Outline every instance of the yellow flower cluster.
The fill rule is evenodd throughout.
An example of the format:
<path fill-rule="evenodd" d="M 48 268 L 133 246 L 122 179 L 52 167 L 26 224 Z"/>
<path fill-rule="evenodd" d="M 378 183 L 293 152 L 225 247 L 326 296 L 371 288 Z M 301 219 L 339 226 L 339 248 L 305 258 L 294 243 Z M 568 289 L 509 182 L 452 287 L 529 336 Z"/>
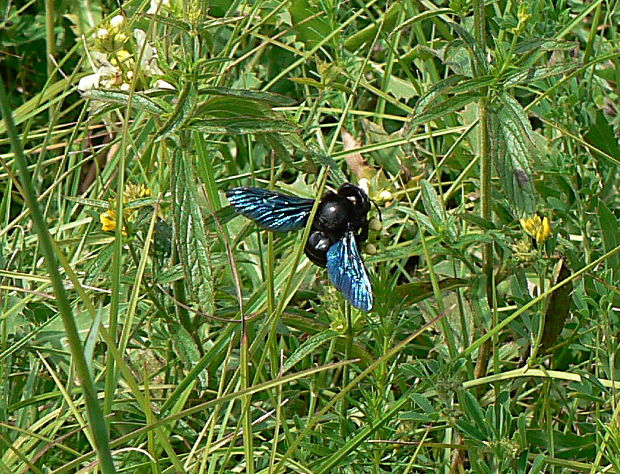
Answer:
<path fill-rule="evenodd" d="M 127 184 L 123 193 L 123 203 L 126 204 L 142 198 L 149 197 L 151 194 L 151 190 L 143 185 Z M 100 220 L 103 232 L 115 232 L 117 224 L 116 203 L 115 199 L 110 202 L 110 208 L 100 215 Z M 123 210 L 123 219 L 126 221 L 130 221 L 137 208 L 131 208 Z M 123 237 L 128 235 L 125 229 L 123 227 L 122 233 Z"/>
<path fill-rule="evenodd" d="M 539 215 L 535 214 L 535 215 L 526 219 L 524 218 L 520 219 L 521 225 L 526 232 L 535 239 L 538 244 L 541 244 L 548 240 L 551 235 L 551 228 L 549 220 L 546 216 L 542 220 Z"/>
<path fill-rule="evenodd" d="M 151 194 L 151 190 L 142 184 L 138 185 L 134 184 L 127 184 L 123 193 L 123 202 L 126 203 L 150 196 Z"/>
<path fill-rule="evenodd" d="M 100 219 L 102 226 L 102 230 L 105 232 L 114 232 L 116 228 L 116 210 L 110 209 L 100 215 Z M 123 231 L 123 235 L 127 235 L 125 231 Z"/>

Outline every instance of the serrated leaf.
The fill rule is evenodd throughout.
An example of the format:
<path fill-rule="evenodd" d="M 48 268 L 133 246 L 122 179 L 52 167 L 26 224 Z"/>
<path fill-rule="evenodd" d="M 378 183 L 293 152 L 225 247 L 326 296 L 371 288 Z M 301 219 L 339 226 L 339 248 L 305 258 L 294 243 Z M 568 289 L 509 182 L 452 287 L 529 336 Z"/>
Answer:
<path fill-rule="evenodd" d="M 197 185 L 193 168 L 192 160 L 188 159 L 179 149 L 175 155 L 173 179 L 174 199 L 173 210 L 175 241 L 180 261 L 184 269 L 186 280 L 202 311 L 209 314 L 213 313 L 214 306 L 213 295 L 213 278 L 211 268 L 210 244 L 212 240 L 207 234 L 205 223 L 205 217 L 199 204 L 197 192 Z"/>
<path fill-rule="evenodd" d="M 231 117 L 228 118 L 194 119 L 190 122 L 192 126 L 206 133 L 219 134 L 227 134 L 240 135 L 256 133 L 294 133 L 298 131 L 298 127 L 294 124 L 285 120 L 253 117 Z"/>
<path fill-rule="evenodd" d="M 576 44 L 575 42 L 569 42 L 564 40 L 544 39 L 536 38 L 538 39 L 529 39 L 518 43 L 514 50 L 515 54 L 524 54 L 535 50 L 538 51 L 544 51 L 568 49 L 574 48 Z"/>
<path fill-rule="evenodd" d="M 449 93 L 452 87 L 465 79 L 465 76 L 457 75 L 453 75 L 441 80 L 436 83 L 425 93 L 418 99 L 414 108 L 415 114 L 420 114 L 426 110 L 440 95 Z"/>
<path fill-rule="evenodd" d="M 411 126 L 429 122 L 445 116 L 446 115 L 461 110 L 470 103 L 481 98 L 481 94 L 472 93 L 468 94 L 463 94 L 448 98 L 448 99 L 430 107 L 424 112 L 413 117 L 410 123 Z"/>
<path fill-rule="evenodd" d="M 129 96 L 129 92 L 98 89 L 93 89 L 83 93 L 84 96 L 90 99 L 98 100 L 104 102 L 121 105 L 127 105 Z M 167 112 L 163 108 L 147 96 L 138 93 L 134 93 L 132 99 L 132 108 L 138 110 L 147 112 L 152 114 L 159 115 Z"/>
<path fill-rule="evenodd" d="M 172 338 L 173 344 L 175 351 L 187 369 L 190 370 L 197 365 L 201 358 L 200 351 L 196 342 L 188 331 L 181 324 L 177 325 Z M 197 375 L 203 388 L 207 387 L 208 385 L 207 371 L 202 371 Z"/>
<path fill-rule="evenodd" d="M 518 217 L 533 213 L 535 208 L 535 193 L 530 162 L 530 157 L 534 152 L 531 136 L 533 132 L 523 109 L 518 102 L 504 93 L 494 105 L 489 108 L 487 116 L 490 145 L 490 149 L 496 170 L 500 178 L 501 186 Z"/>
<path fill-rule="evenodd" d="M 207 87 L 199 90 L 199 94 L 203 94 L 223 96 L 235 97 L 247 100 L 263 102 L 267 104 L 282 106 L 291 105 L 295 104 L 295 100 L 283 95 L 269 92 L 245 89 L 237 89 L 222 87 Z"/>
<path fill-rule="evenodd" d="M 445 210 L 442 202 L 434 188 L 428 181 L 424 179 L 420 181 L 422 201 L 423 201 L 424 207 L 434 229 L 437 233 L 441 233 L 446 228 L 447 220 Z"/>
<path fill-rule="evenodd" d="M 542 80 L 559 75 L 562 75 L 574 71 L 580 64 L 573 62 L 569 63 L 564 63 L 551 66 L 537 67 L 532 67 L 522 71 L 520 71 L 512 76 L 504 82 L 504 87 L 510 87 L 522 83 L 528 84 L 535 81 Z"/>
<path fill-rule="evenodd" d="M 195 102 L 195 90 L 191 83 L 187 83 L 180 95 L 173 111 L 166 119 L 165 123 L 161 126 L 156 135 L 156 141 L 161 141 L 178 129 L 183 123 L 190 110 Z"/>
<path fill-rule="evenodd" d="M 282 372 L 285 373 L 301 360 L 313 352 L 318 347 L 325 342 L 339 336 L 339 333 L 333 330 L 326 330 L 311 337 L 293 352 L 283 365 Z"/>
<path fill-rule="evenodd" d="M 105 200 L 100 200 L 84 198 L 69 196 L 65 196 L 64 198 L 69 201 L 77 203 L 85 206 L 99 208 L 108 210 L 111 206 L 110 202 Z"/>

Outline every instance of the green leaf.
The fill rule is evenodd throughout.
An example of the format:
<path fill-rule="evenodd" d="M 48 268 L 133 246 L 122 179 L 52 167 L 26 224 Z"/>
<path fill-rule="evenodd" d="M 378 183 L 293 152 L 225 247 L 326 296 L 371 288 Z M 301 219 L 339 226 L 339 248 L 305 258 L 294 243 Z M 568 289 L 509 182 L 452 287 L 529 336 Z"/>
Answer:
<path fill-rule="evenodd" d="M 195 89 L 189 81 L 182 90 L 175 107 L 171 114 L 167 117 L 165 123 L 161 126 L 156 135 L 156 141 L 163 140 L 181 127 L 185 120 L 185 117 L 189 114 L 190 110 L 195 102 Z"/>
<path fill-rule="evenodd" d="M 529 471 L 528 470 L 528 474 L 537 474 L 541 472 L 543 472 L 543 468 L 544 468 L 546 464 L 546 460 L 545 455 L 541 453 L 536 456 Z"/>
<path fill-rule="evenodd" d="M 500 178 L 500 184 L 516 214 L 520 217 L 534 213 L 535 208 L 535 194 L 529 157 L 535 153 L 531 138 L 533 132 L 523 109 L 518 102 L 506 94 L 502 94 L 493 106 L 489 107 L 487 116 L 491 155 L 497 172 Z"/>
<path fill-rule="evenodd" d="M 565 63 L 541 67 L 532 67 L 523 71 L 518 72 L 505 81 L 504 86 L 509 87 L 522 83 L 529 84 L 535 81 L 538 81 L 550 78 L 555 76 L 570 73 L 582 65 L 574 62 L 570 63 Z"/>
<path fill-rule="evenodd" d="M 620 146 L 614 130 L 608 122 L 603 113 L 597 109 L 595 122 L 584 136 L 587 141 L 598 149 L 599 149 L 614 157 L 620 157 Z"/>
<path fill-rule="evenodd" d="M 549 51 L 556 50 L 571 49 L 575 47 L 577 43 L 562 40 L 546 39 L 536 38 L 538 39 L 528 39 L 517 44 L 514 51 L 515 54 L 523 54 L 535 51 Z"/>
<path fill-rule="evenodd" d="M 85 206 L 98 208 L 103 209 L 110 209 L 111 205 L 109 201 L 84 198 L 68 196 L 63 197 L 69 201 L 78 203 Z"/>
<path fill-rule="evenodd" d="M 479 76 L 487 73 L 488 69 L 488 62 L 483 51 L 479 46 L 472 34 L 467 30 L 467 22 L 470 22 L 468 26 L 473 26 L 473 19 L 469 18 L 462 24 L 463 25 L 451 22 L 447 22 L 464 42 L 467 46 L 468 50 L 471 54 L 477 74 L 475 75 Z"/>
<path fill-rule="evenodd" d="M 397 32 L 410 27 L 414 24 L 420 21 L 437 16 L 440 16 L 444 14 L 457 14 L 450 8 L 439 8 L 435 10 L 424 11 L 406 20 L 399 24 L 393 29 L 392 29 L 391 25 L 389 26 L 390 30 L 390 37 Z M 399 3 L 395 3 L 392 8 L 393 8 L 399 5 Z M 389 14 L 389 10 L 386 14 L 386 23 L 387 21 L 387 15 Z"/>
<path fill-rule="evenodd" d="M 243 89 L 237 89 L 222 87 L 207 87 L 199 90 L 199 94 L 204 94 L 222 96 L 235 97 L 247 100 L 263 102 L 269 104 L 280 106 L 292 105 L 296 103 L 294 100 L 286 96 L 274 93 L 262 91 Z"/>
<path fill-rule="evenodd" d="M 384 20 L 382 24 L 377 21 L 372 21 L 368 26 L 349 37 L 344 43 L 344 47 L 349 51 L 356 51 L 361 46 L 369 43 L 377 36 L 377 28 L 381 25 L 383 31 L 391 33 L 397 25 L 398 19 L 403 7 L 400 2 L 394 2 L 390 8 L 384 13 Z"/>
<path fill-rule="evenodd" d="M 443 117 L 451 113 L 461 110 L 470 103 L 481 98 L 481 94 L 475 93 L 470 93 L 468 94 L 463 94 L 451 97 L 429 108 L 423 112 L 413 117 L 410 123 L 410 127 L 420 124 L 429 122 Z"/>
<path fill-rule="evenodd" d="M 436 232 L 441 233 L 446 228 L 447 222 L 447 216 L 442 201 L 432 185 L 428 181 L 423 179 L 420 183 L 422 200 L 427 214 Z"/>
<path fill-rule="evenodd" d="M 484 413 L 476 397 L 468 391 L 463 391 L 458 398 L 463 412 L 469 420 L 474 421 L 477 431 L 479 441 L 483 441 L 490 437 L 486 426 Z M 472 431 L 470 434 L 476 433 L 476 431 Z"/>
<path fill-rule="evenodd" d="M 326 12 L 316 1 L 302 0 L 292 0 L 290 4 L 289 10 L 297 36 L 309 49 L 314 47 L 333 31 L 326 19 Z"/>
<path fill-rule="evenodd" d="M 454 87 L 465 79 L 465 76 L 457 75 L 452 75 L 447 78 L 441 80 L 437 82 L 425 93 L 417 100 L 414 110 L 416 115 L 424 112 L 432 103 L 436 101 L 444 94 L 449 93 L 452 89 Z"/>
<path fill-rule="evenodd" d="M 83 95 L 87 98 L 113 104 L 123 105 L 125 106 L 128 104 L 129 92 L 119 91 L 93 89 L 83 93 Z M 135 110 L 144 111 L 156 115 L 160 115 L 166 112 L 159 104 L 146 95 L 139 93 L 134 93 L 132 99 L 132 106 Z"/>
<path fill-rule="evenodd" d="M 214 294 L 211 264 L 210 246 L 213 239 L 207 235 L 204 216 L 198 200 L 197 187 L 192 161 L 181 150 L 177 150 L 174 159 L 173 187 L 175 196 L 173 207 L 175 241 L 180 261 L 184 268 L 186 280 L 202 311 L 212 315 L 214 309 L 213 292 Z"/>
<path fill-rule="evenodd" d="M 558 289 L 551 294 L 548 299 L 548 304 L 545 316 L 545 322 L 541 339 L 540 348 L 541 354 L 554 345 L 564 326 L 564 322 L 568 316 L 571 303 L 571 296 L 573 289 L 573 283 L 569 282 Z M 556 267 L 553 283 L 554 285 L 570 277 L 571 273 L 566 263 L 566 259 L 562 259 Z"/>
<path fill-rule="evenodd" d="M 191 126 L 205 133 L 242 135 L 256 133 L 295 133 L 299 131 L 299 128 L 291 122 L 282 119 L 251 117 L 231 117 L 228 118 L 193 119 L 190 123 Z"/>
<path fill-rule="evenodd" d="M 399 300 L 404 300 L 408 304 L 414 304 L 424 300 L 425 299 L 434 296 L 432 283 L 430 280 L 411 283 L 403 284 L 396 287 L 396 295 Z M 468 280 L 457 278 L 446 278 L 438 282 L 440 290 L 453 290 L 468 286 Z"/>
<path fill-rule="evenodd" d="M 325 342 L 333 339 L 339 336 L 339 333 L 333 330 L 326 330 L 311 337 L 293 352 L 285 362 L 282 369 L 283 374 L 292 368 L 296 364 L 305 357 L 312 353 L 315 349 Z"/>
<path fill-rule="evenodd" d="M 201 359 L 201 354 L 197 344 L 188 331 L 181 324 L 177 325 L 172 338 L 174 348 L 177 354 L 185 366 L 189 370 L 196 366 Z M 207 371 L 202 370 L 198 375 L 200 381 L 203 388 L 208 386 Z"/>
<path fill-rule="evenodd" d="M 620 222 L 607 206 L 602 200 L 598 200 L 598 219 L 604 246 L 604 252 L 608 252 L 620 245 Z M 609 258 L 606 262 L 607 267 L 613 270 L 614 281 L 617 281 L 620 276 L 620 254 L 616 253 Z"/>

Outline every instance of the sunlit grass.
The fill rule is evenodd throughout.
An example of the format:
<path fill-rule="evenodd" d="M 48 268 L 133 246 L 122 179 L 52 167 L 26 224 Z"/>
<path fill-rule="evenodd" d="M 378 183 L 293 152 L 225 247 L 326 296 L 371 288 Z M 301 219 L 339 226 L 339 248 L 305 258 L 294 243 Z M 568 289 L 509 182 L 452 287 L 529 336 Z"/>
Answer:
<path fill-rule="evenodd" d="M 2 310 L 0 341 L 0 470 L 10 472 L 319 472 L 611 472 L 619 465 L 615 403 L 620 234 L 617 171 L 619 160 L 617 8 L 601 2 L 480 3 L 283 1 L 197 3 L 173 1 L 153 4 L 96 2 L 71 7 L 33 4 L 8 10 L 2 36 L 4 109 L 11 111 L 17 134 L 0 121 L 0 303 Z M 323 271 L 306 260 L 303 250 L 308 230 L 272 235 L 232 212 L 223 193 L 233 186 L 257 186 L 313 198 L 348 181 L 366 186 L 373 201 L 371 232 L 363 256 L 372 279 L 375 305 L 368 314 L 349 307 Z M 31 186 L 42 214 L 40 220 L 27 193 Z"/>

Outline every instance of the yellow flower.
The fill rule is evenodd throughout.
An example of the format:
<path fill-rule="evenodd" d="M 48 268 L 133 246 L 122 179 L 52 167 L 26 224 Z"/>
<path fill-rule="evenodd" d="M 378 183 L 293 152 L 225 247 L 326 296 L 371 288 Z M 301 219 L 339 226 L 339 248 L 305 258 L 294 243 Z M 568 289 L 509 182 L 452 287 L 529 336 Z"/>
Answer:
<path fill-rule="evenodd" d="M 551 235 L 551 228 L 549 220 L 546 216 L 541 220 L 539 215 L 535 214 L 535 215 L 529 218 L 525 219 L 524 218 L 520 219 L 521 225 L 526 232 L 526 233 L 535 238 L 537 243 L 540 244 L 544 243 Z"/>
<path fill-rule="evenodd" d="M 117 220 L 116 215 L 116 211 L 112 209 L 108 209 L 108 210 L 100 215 L 100 219 L 102 226 L 102 230 L 105 232 L 113 232 L 116 230 Z M 127 236 L 126 230 L 123 230 L 122 233 L 123 236 Z"/>
<path fill-rule="evenodd" d="M 142 184 L 138 185 L 134 184 L 127 184 L 123 193 L 123 202 L 125 203 L 137 200 L 143 198 L 151 196 L 151 190 Z"/>
<path fill-rule="evenodd" d="M 111 64 L 116 65 L 124 64 L 131 60 L 132 56 L 130 52 L 124 49 L 120 49 L 122 50 L 118 50 L 110 60 Z"/>
<path fill-rule="evenodd" d="M 128 203 L 151 195 L 151 190 L 143 185 L 127 184 L 123 193 L 123 203 Z M 117 224 L 116 203 L 116 199 L 110 200 L 110 208 L 105 212 L 99 215 L 102 226 L 102 230 L 106 232 L 110 231 L 115 232 Z M 137 208 L 132 208 L 130 209 L 124 209 L 123 216 L 125 221 L 130 221 Z M 123 229 L 122 234 L 124 237 L 128 235 L 125 229 Z"/>

